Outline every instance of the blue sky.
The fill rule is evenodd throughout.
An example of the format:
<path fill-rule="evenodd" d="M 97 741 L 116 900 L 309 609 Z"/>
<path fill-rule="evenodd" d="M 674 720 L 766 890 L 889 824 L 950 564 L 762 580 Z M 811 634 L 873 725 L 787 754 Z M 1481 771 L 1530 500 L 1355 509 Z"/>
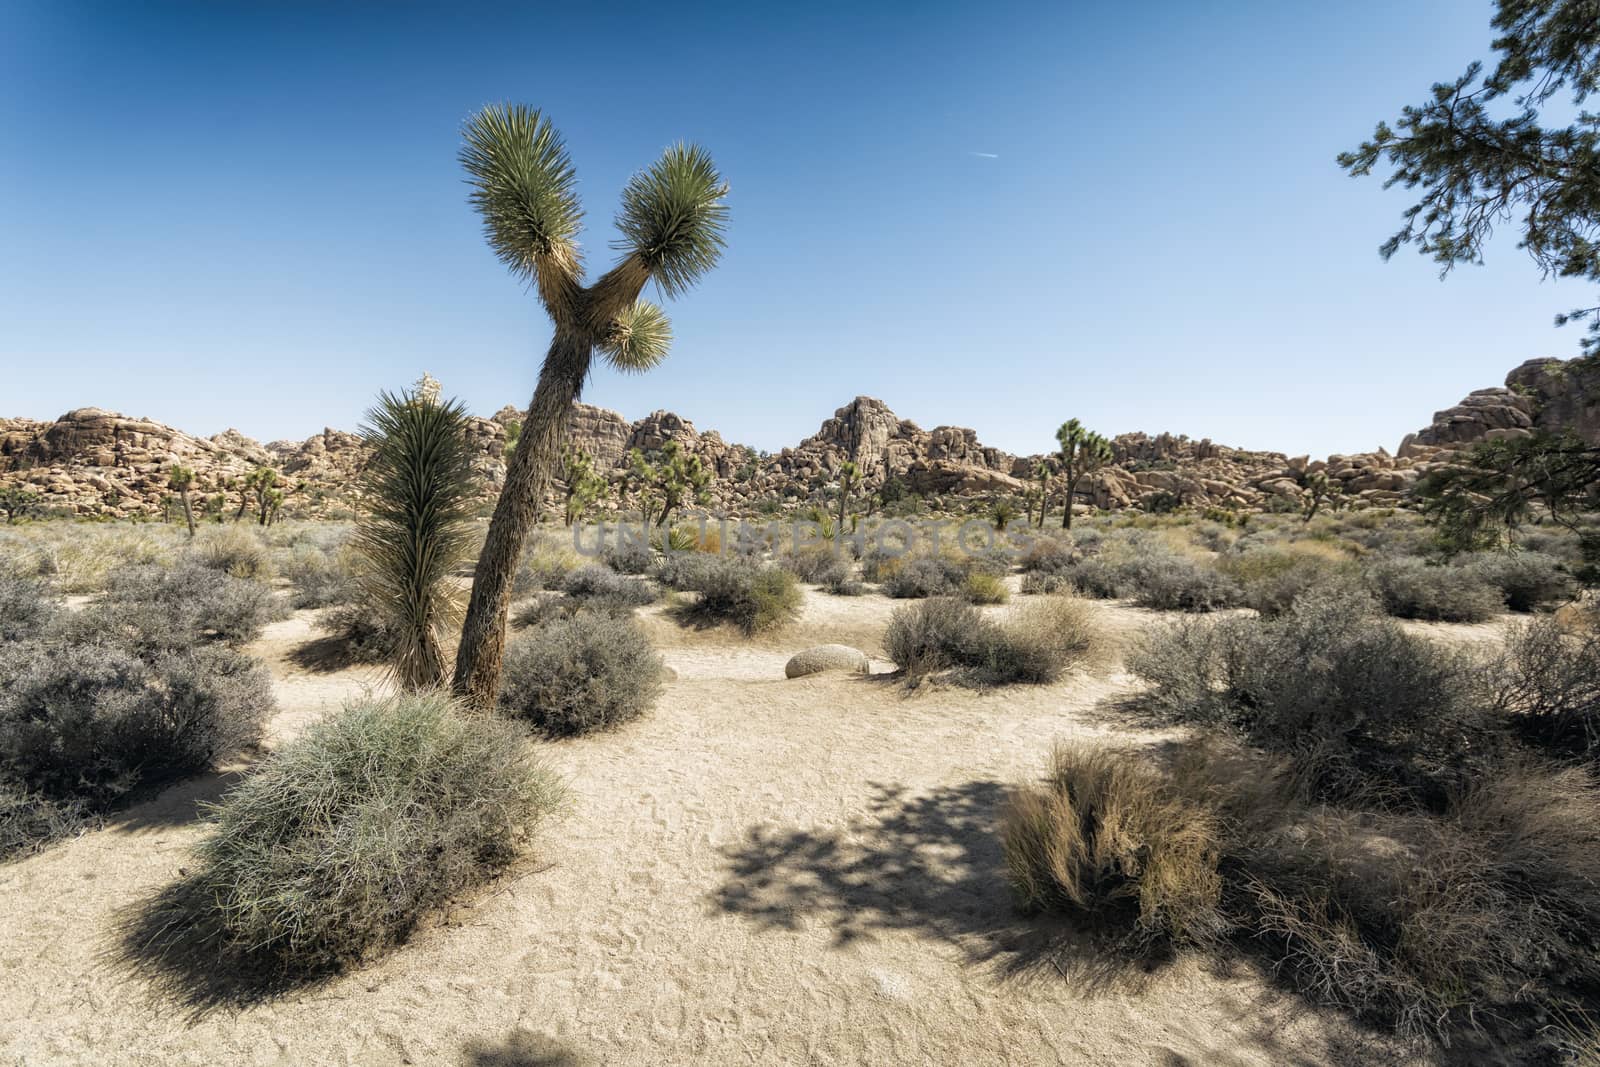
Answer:
<path fill-rule="evenodd" d="M 1406 250 L 1385 265 L 1376 252 L 1410 201 L 1404 191 L 1346 177 L 1333 157 L 1488 49 L 1490 2 L 904 4 L 516 5 L 461 12 L 424 4 L 95 4 L 6 0 L 0 21 L 0 414 L 50 418 L 76 406 L 101 406 L 210 434 L 231 426 L 264 440 L 355 426 L 378 388 L 403 386 L 427 369 L 480 414 L 528 401 L 550 332 L 541 308 L 485 247 L 455 159 L 462 119 L 486 102 L 512 99 L 542 107 L 565 133 L 582 181 L 591 268 L 607 264 L 617 194 L 629 175 L 678 138 L 705 143 L 732 184 L 729 253 L 697 290 L 668 306 L 677 335 L 670 361 L 643 377 L 598 370 L 584 398 L 636 418 L 661 407 L 762 449 L 794 444 L 855 394 L 875 395 L 918 424 L 974 426 L 985 443 L 1024 453 L 1051 448 L 1054 427 L 1071 415 L 1105 433 L 1175 431 L 1246 447 L 1324 454 L 1389 446 L 1441 409 L 1532 356 L 1576 354 L 1580 327 L 1552 329 L 1553 313 L 1592 300 L 1578 284 L 1542 282 L 1507 227 L 1484 264 L 1439 281 L 1434 264 Z"/>

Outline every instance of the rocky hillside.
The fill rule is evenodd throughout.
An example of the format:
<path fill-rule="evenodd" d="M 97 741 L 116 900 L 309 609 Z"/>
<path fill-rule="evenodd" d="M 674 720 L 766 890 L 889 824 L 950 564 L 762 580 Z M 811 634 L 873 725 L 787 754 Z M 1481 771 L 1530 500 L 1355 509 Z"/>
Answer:
<path fill-rule="evenodd" d="M 1132 433 L 1113 438 L 1115 462 L 1079 488 L 1082 502 L 1112 509 L 1182 504 L 1258 508 L 1300 500 L 1307 477 L 1321 470 L 1358 506 L 1395 504 L 1428 468 L 1478 440 L 1548 429 L 1569 429 L 1600 442 L 1600 366 L 1587 361 L 1531 360 L 1512 371 L 1503 387 L 1477 390 L 1406 438 L 1397 449 L 1318 459 L 1236 449 L 1179 435 Z M 260 466 L 278 469 L 289 492 L 284 512 L 307 517 L 348 513 L 366 449 L 358 435 L 330 428 L 301 442 L 258 443 L 233 429 L 206 439 L 155 422 L 84 407 L 53 421 L 0 418 L 0 485 L 20 485 L 55 512 L 89 516 L 161 515 L 167 506 L 166 472 L 176 464 L 196 470 L 200 496 L 222 496 L 227 510 L 238 507 L 237 481 Z M 631 422 L 611 410 L 578 404 L 571 439 L 619 484 L 630 450 L 653 451 L 671 439 L 712 471 L 713 507 L 747 512 L 763 501 L 800 502 L 826 491 L 847 459 L 858 464 L 864 490 L 874 492 L 891 480 L 923 496 L 990 496 L 1022 493 L 1039 461 L 1057 469 L 1052 457 L 1016 456 L 981 444 L 974 430 L 944 425 L 925 430 L 872 397 L 857 397 L 823 421 L 817 433 L 773 455 L 761 455 L 664 410 Z M 503 480 L 507 428 L 520 414 L 509 406 L 489 418 L 472 418 L 470 432 L 487 502 Z"/>

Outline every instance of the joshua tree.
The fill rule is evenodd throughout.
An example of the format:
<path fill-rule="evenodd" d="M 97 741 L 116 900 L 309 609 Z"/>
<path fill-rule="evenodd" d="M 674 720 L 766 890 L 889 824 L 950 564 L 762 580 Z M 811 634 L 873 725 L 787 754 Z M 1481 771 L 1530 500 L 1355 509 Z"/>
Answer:
<path fill-rule="evenodd" d="M 219 492 L 205 498 L 202 507 L 203 515 L 208 519 L 218 524 L 222 523 L 227 501 L 224 493 Z"/>
<path fill-rule="evenodd" d="M 174 466 L 169 472 L 168 487 L 177 493 L 184 515 L 190 538 L 196 535 L 196 523 L 189 495 L 195 480 L 195 474 L 192 469 L 181 466 Z"/>
<path fill-rule="evenodd" d="M 521 430 L 521 423 L 517 420 L 511 420 L 505 426 L 505 442 L 502 452 L 502 458 L 508 461 L 515 451 Z"/>
<path fill-rule="evenodd" d="M 0 511 L 4 511 L 7 517 L 7 525 L 13 524 L 18 517 L 30 514 L 37 506 L 40 499 L 38 495 L 19 486 L 0 487 Z"/>
<path fill-rule="evenodd" d="M 1303 520 L 1308 523 L 1318 512 L 1324 503 L 1334 504 L 1342 492 L 1342 485 L 1330 479 L 1324 471 L 1316 471 L 1307 475 L 1302 482 L 1304 488 L 1302 514 Z"/>
<path fill-rule="evenodd" d="M 1033 477 L 1037 483 L 1038 514 L 1036 526 L 1042 529 L 1048 508 L 1048 485 L 1051 473 L 1049 466 L 1045 461 L 1041 460 L 1035 463 L 1032 471 Z"/>
<path fill-rule="evenodd" d="M 461 616 L 461 599 L 450 578 L 472 553 L 471 512 L 474 479 L 465 434 L 466 412 L 458 402 L 444 404 L 415 389 L 397 397 L 384 391 L 361 433 L 374 452 L 362 476 L 362 508 L 353 542 L 363 561 L 362 587 L 366 609 L 381 616 L 383 630 L 394 635 L 390 666 L 399 685 L 414 690 L 445 684 L 447 667 L 445 646 Z"/>
<path fill-rule="evenodd" d="M 1056 437 L 1060 446 L 1059 455 L 1066 477 L 1063 529 L 1070 529 L 1075 491 L 1080 481 L 1085 474 L 1102 466 L 1112 458 L 1112 447 L 1105 438 L 1084 428 L 1074 417 L 1057 429 Z"/>
<path fill-rule="evenodd" d="M 266 492 L 264 500 L 265 511 L 263 525 L 270 525 L 277 520 L 286 498 L 285 490 L 281 488 L 271 488 Z"/>
<path fill-rule="evenodd" d="M 565 523 L 569 527 L 581 519 L 590 507 L 603 496 L 609 486 L 606 479 L 594 471 L 592 460 L 586 452 L 570 447 L 565 456 L 563 467 L 563 477 L 566 484 L 565 501 Z"/>
<path fill-rule="evenodd" d="M 686 498 L 696 503 L 703 503 L 708 499 L 706 489 L 711 477 L 699 458 L 684 452 L 677 441 L 668 439 L 651 462 L 638 448 L 630 454 L 631 466 L 629 478 L 642 487 L 641 498 L 646 526 L 650 523 L 654 504 L 658 499 L 662 507 L 656 522 L 658 526 L 665 527 L 672 512 L 682 505 Z"/>
<path fill-rule="evenodd" d="M 454 689 L 479 707 L 493 707 L 497 691 L 514 573 L 564 441 L 574 402 L 582 391 L 596 348 L 618 369 L 643 372 L 666 357 L 671 326 L 660 308 L 639 298 L 650 280 L 668 297 L 679 296 L 717 263 L 724 245 L 727 188 L 709 155 L 698 146 L 675 145 L 626 184 L 618 217 L 620 262 L 585 288 L 576 240 L 581 215 L 574 170 L 560 135 L 539 111 L 519 105 L 493 105 L 468 120 L 460 158 L 472 185 L 471 201 L 483 217 L 487 239 L 503 263 L 534 285 L 555 329 L 477 565 L 456 664 Z"/>
<path fill-rule="evenodd" d="M 839 482 L 840 486 L 839 495 L 838 522 L 841 529 L 844 525 L 846 520 L 846 510 L 851 490 L 859 481 L 859 466 L 853 461 L 844 461 L 841 465 L 839 472 Z"/>

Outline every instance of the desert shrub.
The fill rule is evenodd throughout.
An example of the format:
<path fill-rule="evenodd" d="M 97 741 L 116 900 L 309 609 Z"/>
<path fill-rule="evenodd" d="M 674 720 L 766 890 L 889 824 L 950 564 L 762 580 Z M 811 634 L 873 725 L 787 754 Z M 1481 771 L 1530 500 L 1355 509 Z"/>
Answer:
<path fill-rule="evenodd" d="M 1297 812 L 1274 832 L 1236 842 L 1232 849 L 1244 874 L 1232 891 L 1233 909 L 1255 943 L 1268 950 L 1280 977 L 1319 1002 L 1334 1005 L 1411 1037 L 1450 1038 L 1452 1030 L 1486 1026 L 1501 1033 L 1541 1025 L 1550 1007 L 1591 994 L 1600 978 L 1592 931 L 1599 916 L 1600 797 L 1591 778 L 1575 768 L 1509 766 L 1460 796 L 1442 817 L 1403 813 L 1358 813 L 1329 809 Z"/>
<path fill-rule="evenodd" d="M 1084 605 L 1064 597 L 1024 605 L 1001 623 L 986 619 L 975 607 L 956 598 L 931 598 L 896 610 L 884 637 L 885 652 L 904 672 L 913 685 L 932 673 L 951 671 L 957 680 L 982 685 L 1052 682 L 1072 660 L 1086 656 L 1096 644 L 1093 624 Z"/>
<path fill-rule="evenodd" d="M 1600 760 L 1600 626 L 1578 624 L 1570 630 L 1552 618 L 1537 619 L 1513 631 L 1507 637 L 1497 676 L 1497 704 L 1513 714 L 1513 723 L 1528 738 L 1559 753 Z"/>
<path fill-rule="evenodd" d="M 615 571 L 622 574 L 642 575 L 650 572 L 657 558 L 649 545 L 636 537 L 626 534 L 619 528 L 615 535 L 606 545 L 601 554 L 602 560 Z"/>
<path fill-rule="evenodd" d="M 597 606 L 605 604 L 622 611 L 652 603 L 657 599 L 657 591 L 647 580 L 617 574 L 604 566 L 588 564 L 571 572 L 562 583 L 562 590 L 570 597 Z"/>
<path fill-rule="evenodd" d="M 1172 553 L 1150 552 L 1139 554 L 1122 566 L 1123 575 L 1139 605 L 1155 609 L 1203 613 L 1237 605 L 1242 593 L 1233 582 L 1214 568 L 1192 559 Z"/>
<path fill-rule="evenodd" d="M 612 727 L 639 717 L 653 705 L 661 687 L 662 663 L 635 621 L 584 611 L 570 617 L 550 620 L 513 641 L 507 651 L 499 700 L 503 711 L 526 719 L 552 735 L 574 735 Z"/>
<path fill-rule="evenodd" d="M 894 598 L 922 598 L 954 595 L 960 592 L 967 573 L 960 564 L 948 558 L 937 556 L 921 556 L 906 561 L 884 580 L 884 592 Z"/>
<path fill-rule="evenodd" d="M 553 542 L 546 537 L 532 537 L 524 552 L 513 580 L 513 593 L 519 596 L 541 591 L 559 589 L 569 574 L 583 565 L 583 561 L 573 549 Z"/>
<path fill-rule="evenodd" d="M 701 564 L 679 577 L 684 588 L 699 595 L 687 614 L 693 619 L 704 622 L 727 622 L 735 624 L 747 633 L 761 632 L 781 626 L 797 617 L 803 598 L 795 575 L 777 566 L 761 565 L 730 557 L 696 556 Z"/>
<path fill-rule="evenodd" d="M 1025 574 L 1061 574 L 1071 567 L 1077 556 L 1071 545 L 1064 541 L 1048 536 L 1040 535 L 1032 538 L 1020 561 L 1021 568 Z"/>
<path fill-rule="evenodd" d="M 1066 572 L 1074 591 L 1082 595 L 1102 599 L 1121 599 L 1133 594 L 1133 586 L 1122 566 L 1108 559 L 1096 557 L 1089 557 L 1079 562 Z"/>
<path fill-rule="evenodd" d="M 830 594 L 838 596 L 859 596 L 865 592 L 865 587 L 855 576 L 855 568 L 851 560 L 841 555 L 833 558 L 828 565 L 817 573 L 814 580 L 826 589 Z"/>
<path fill-rule="evenodd" d="M 0 642 L 18 641 L 39 635 L 57 619 L 62 609 L 59 603 L 52 595 L 48 584 L 36 578 L 21 577 L 0 568 Z"/>
<path fill-rule="evenodd" d="M 108 644 L 14 643 L 0 664 L 0 789 L 9 795 L 8 834 L 50 833 L 58 820 L 113 808 L 139 791 L 204 772 L 219 758 L 255 742 L 274 705 L 270 676 L 255 660 L 216 646 L 144 656 Z"/>
<path fill-rule="evenodd" d="M 317 630 L 339 646 L 339 654 L 346 662 L 374 665 L 392 661 L 398 637 L 394 631 L 388 614 L 372 610 L 366 603 L 366 595 L 362 594 L 353 602 L 336 605 L 319 613 L 314 624 Z"/>
<path fill-rule="evenodd" d="M 1569 600 L 1576 594 L 1579 585 L 1558 559 L 1542 552 L 1526 551 L 1514 553 L 1487 553 L 1478 555 L 1464 562 L 1461 566 L 1498 591 L 1505 607 L 1517 612 L 1531 612 Z"/>
<path fill-rule="evenodd" d="M 662 586 L 681 591 L 693 590 L 707 573 L 718 565 L 717 558 L 697 553 L 669 554 L 653 567 L 651 573 Z M 746 556 L 727 557 L 735 563 L 750 567 L 760 566 L 759 562 Z"/>
<path fill-rule="evenodd" d="M 1150 702 L 1176 719 L 1238 729 L 1256 747 L 1293 758 L 1309 795 L 1331 799 L 1378 795 L 1437 807 L 1494 749 L 1494 735 L 1481 694 L 1479 667 L 1468 654 L 1442 649 L 1374 615 L 1369 601 L 1349 594 L 1321 593 L 1302 596 L 1288 612 L 1276 619 L 1232 618 L 1214 622 L 1188 621 L 1145 634 L 1129 658 L 1129 669 L 1151 685 Z"/>
<path fill-rule="evenodd" d="M 226 526 L 206 526 L 195 540 L 192 555 L 202 566 L 228 574 L 234 578 L 268 581 L 274 577 L 272 554 L 262 536 L 256 532 L 256 528 L 234 524 Z"/>
<path fill-rule="evenodd" d="M 69 624 L 73 631 L 96 633 L 142 648 L 185 648 L 201 640 L 214 639 L 237 645 L 255 639 L 267 623 L 284 617 L 286 604 L 264 585 L 184 560 L 169 568 L 152 565 L 129 567 L 110 573 L 105 594 Z"/>
<path fill-rule="evenodd" d="M 1073 583 L 1069 574 L 1037 570 L 1023 574 L 1020 588 L 1022 593 L 1031 595 L 1059 593 L 1073 589 Z"/>
<path fill-rule="evenodd" d="M 75 798 L 58 798 L 31 791 L 0 774 L 0 861 L 16 858 L 28 854 L 94 825 L 97 815 L 88 802 Z"/>
<path fill-rule="evenodd" d="M 1174 789 L 1166 778 L 1128 754 L 1080 747 L 1057 747 L 1045 785 L 1012 792 L 1002 812 L 1000 838 L 1013 894 L 1023 912 L 1061 911 L 1120 929 L 1136 949 L 1214 943 L 1228 928 L 1221 908 L 1223 883 L 1218 868 L 1223 828 L 1215 812 Z"/>
<path fill-rule="evenodd" d="M 906 551 L 898 551 L 899 545 L 890 546 L 874 543 L 861 555 L 861 569 L 863 578 L 868 582 L 879 583 L 887 581 L 894 576 L 896 572 L 912 558 Z"/>
<path fill-rule="evenodd" d="M 292 586 L 290 601 L 295 609 L 324 608 L 353 601 L 358 595 L 355 562 L 349 550 L 339 546 L 327 549 L 314 544 L 301 542 L 293 547 L 279 565 L 280 571 Z"/>
<path fill-rule="evenodd" d="M 961 594 L 969 602 L 975 604 L 1003 604 L 1009 599 L 1009 591 L 1002 579 L 990 574 L 975 571 L 968 574 L 961 587 Z"/>
<path fill-rule="evenodd" d="M 185 905 L 181 922 L 168 921 L 164 929 L 177 937 L 182 925 L 214 931 L 220 947 L 295 974 L 319 973 L 351 963 L 401 942 L 426 914 L 509 864 L 540 819 L 558 807 L 562 791 L 551 773 L 535 760 L 514 725 L 464 714 L 442 694 L 427 692 L 353 704 L 271 755 L 210 813 L 209 834 L 197 849 L 198 869 L 172 898 Z"/>
<path fill-rule="evenodd" d="M 1221 557 L 1218 568 L 1239 587 L 1241 603 L 1268 617 L 1275 617 L 1288 611 L 1299 597 L 1308 592 L 1351 587 L 1358 581 L 1354 563 L 1294 550 L 1258 547 Z"/>
<path fill-rule="evenodd" d="M 1501 609 L 1502 599 L 1498 591 L 1488 584 L 1480 574 L 1469 568 L 1434 564 L 1412 557 L 1382 559 L 1368 569 L 1367 578 L 1386 613 L 1400 618 L 1450 622 L 1478 622 L 1488 619 Z"/>
<path fill-rule="evenodd" d="M 802 581 L 814 584 L 825 584 L 827 577 L 840 564 L 848 565 L 833 543 L 821 545 L 809 545 L 783 553 L 778 561 L 784 568 L 792 572 Z"/>
<path fill-rule="evenodd" d="M 966 575 L 978 574 L 993 577 L 1004 577 L 1012 572 L 1014 565 L 1014 551 L 998 543 L 986 547 L 961 553 L 956 561 Z"/>

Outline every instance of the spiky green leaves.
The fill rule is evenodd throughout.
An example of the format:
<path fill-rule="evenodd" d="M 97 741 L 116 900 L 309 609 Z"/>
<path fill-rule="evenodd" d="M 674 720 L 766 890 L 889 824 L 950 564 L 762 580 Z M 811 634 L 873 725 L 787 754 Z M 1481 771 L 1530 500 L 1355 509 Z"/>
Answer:
<path fill-rule="evenodd" d="M 615 246 L 639 257 L 668 298 L 682 294 L 717 263 L 725 244 L 723 233 L 728 219 L 725 199 L 728 189 L 707 152 L 699 146 L 679 144 L 668 148 L 653 166 L 633 176 L 622 194 L 622 208 L 616 223 L 625 237 Z"/>
<path fill-rule="evenodd" d="M 636 302 L 616 317 L 610 330 L 601 342 L 601 349 L 608 361 L 619 370 L 630 372 L 641 372 L 653 368 L 665 358 L 669 350 L 672 337 L 670 322 L 660 307 L 650 302 L 641 300 Z"/>
<path fill-rule="evenodd" d="M 353 543 L 364 560 L 363 589 L 368 609 L 382 616 L 385 629 L 396 636 L 391 663 L 397 681 L 406 689 L 422 689 L 445 681 L 444 644 L 459 626 L 461 605 L 451 576 L 472 555 L 471 509 L 475 479 L 466 440 L 466 412 L 458 402 L 440 403 L 412 392 L 398 397 L 385 392 L 369 415 L 362 435 L 374 452 L 363 476 L 363 508 Z"/>
<path fill-rule="evenodd" d="M 469 199 L 484 219 L 486 237 L 500 259 L 518 274 L 535 277 L 541 260 L 568 268 L 576 276 L 577 256 L 575 240 L 583 216 L 576 192 L 576 175 L 561 136 L 538 110 L 522 105 L 495 104 L 484 108 L 468 120 L 463 129 L 464 144 L 458 156 L 473 188 Z"/>

